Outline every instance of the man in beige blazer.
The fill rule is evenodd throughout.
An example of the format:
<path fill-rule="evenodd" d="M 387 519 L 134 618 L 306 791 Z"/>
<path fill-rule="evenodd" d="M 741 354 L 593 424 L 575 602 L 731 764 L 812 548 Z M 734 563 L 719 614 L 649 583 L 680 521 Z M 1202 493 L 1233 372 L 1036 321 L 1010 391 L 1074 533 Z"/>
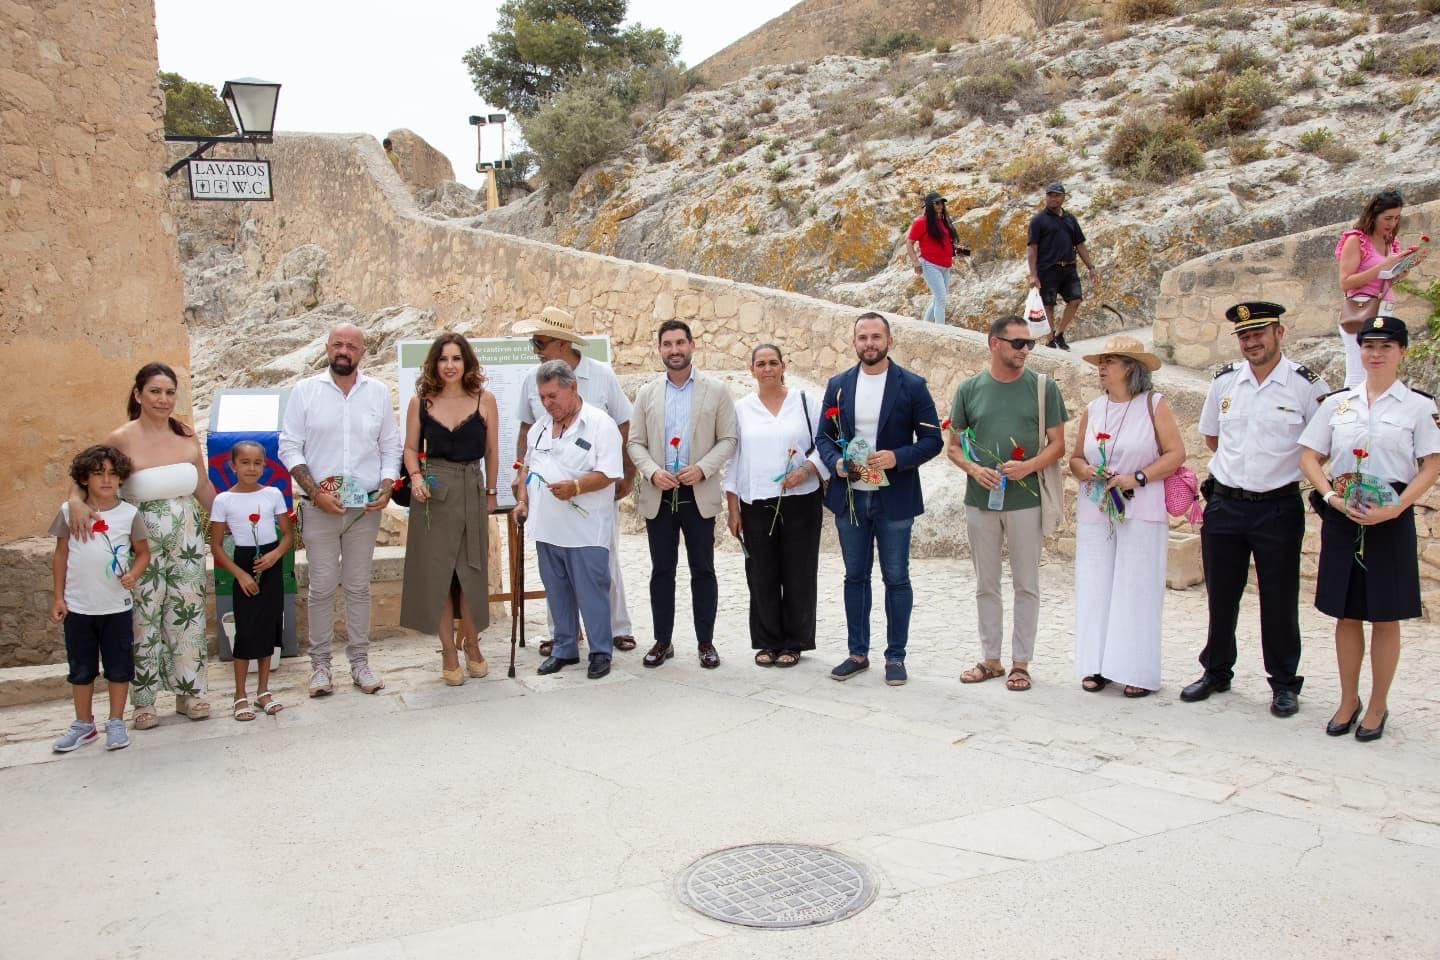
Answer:
<path fill-rule="evenodd" d="M 712 641 L 718 602 L 718 586 L 714 569 L 714 525 L 723 506 L 722 467 L 731 457 L 738 441 L 734 400 L 722 382 L 695 372 L 692 363 L 694 343 L 689 325 L 678 319 L 663 322 L 658 333 L 659 352 L 667 374 L 639 390 L 631 418 L 627 449 L 636 468 L 639 510 L 645 518 L 652 563 L 650 590 L 654 644 L 643 660 L 645 667 L 658 667 L 675 654 L 672 646 L 679 540 L 683 532 L 690 575 L 694 624 L 701 666 L 712 669 L 721 663 Z"/>

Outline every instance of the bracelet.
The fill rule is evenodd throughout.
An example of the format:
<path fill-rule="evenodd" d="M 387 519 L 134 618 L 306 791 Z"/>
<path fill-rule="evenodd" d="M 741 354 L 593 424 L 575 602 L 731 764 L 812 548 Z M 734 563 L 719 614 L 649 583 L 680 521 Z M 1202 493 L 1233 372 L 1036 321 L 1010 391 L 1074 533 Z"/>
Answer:
<path fill-rule="evenodd" d="M 498 495 L 496 488 L 490 488 L 485 488 L 485 493 L 489 496 L 494 496 Z"/>
<path fill-rule="evenodd" d="M 578 496 L 582 494 L 580 482 L 577 478 L 573 481 L 575 490 L 575 495 Z"/>
<path fill-rule="evenodd" d="M 1339 496 L 1335 490 L 1332 490 L 1322 496 L 1322 502 L 1328 504 L 1329 504 L 1331 498 Z"/>

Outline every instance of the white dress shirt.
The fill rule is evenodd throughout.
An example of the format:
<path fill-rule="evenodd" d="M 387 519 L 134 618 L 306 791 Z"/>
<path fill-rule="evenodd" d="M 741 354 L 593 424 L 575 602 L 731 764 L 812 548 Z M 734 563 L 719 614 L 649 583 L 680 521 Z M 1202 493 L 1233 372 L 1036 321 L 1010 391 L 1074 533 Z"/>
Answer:
<path fill-rule="evenodd" d="M 799 390 L 789 390 L 778 415 L 772 415 L 756 394 L 748 395 L 736 403 L 736 414 L 738 439 L 735 453 L 724 469 L 724 489 L 746 503 L 782 496 L 798 496 L 816 491 L 820 483 L 816 476 L 808 473 L 805 482 L 792 489 L 783 492 L 781 482 L 776 479 L 808 462 L 814 465 L 820 478 L 828 476 L 823 461 L 813 447 L 813 438 L 819 429 L 820 403 L 815 397 L 804 398 Z M 793 449 L 795 453 L 785 468 L 787 453 Z M 809 419 L 804 414 L 808 405 Z"/>
<path fill-rule="evenodd" d="M 1249 363 L 1240 361 L 1223 366 L 1212 380 L 1200 418 L 1199 431 L 1203 436 L 1219 438 L 1208 468 L 1213 478 L 1223 485 L 1256 493 L 1267 492 L 1300 480 L 1299 437 L 1329 388 L 1323 379 L 1282 355 L 1263 383 L 1257 383 Z"/>
<path fill-rule="evenodd" d="M 1428 395 L 1412 390 L 1398 380 L 1372 404 L 1368 404 L 1366 384 L 1337 392 L 1326 399 L 1303 433 L 1299 442 L 1322 456 L 1330 456 L 1328 469 L 1332 477 L 1358 471 L 1354 449 L 1364 449 L 1367 455 L 1360 471 L 1386 482 L 1410 483 L 1418 473 L 1417 460 L 1440 451 L 1440 430 L 1436 402 Z"/>
<path fill-rule="evenodd" d="M 610 366 L 583 355 L 575 371 L 579 394 L 584 401 L 608 415 L 617 426 L 628 423 L 632 414 L 631 403 L 622 391 L 617 377 Z M 527 372 L 523 380 L 516 414 L 520 423 L 536 424 L 545 414 L 539 395 L 535 375 L 539 365 Z"/>
<path fill-rule="evenodd" d="M 399 474 L 403 442 L 397 423 L 389 388 L 382 382 L 358 373 L 349 394 L 342 392 L 328 371 L 303 380 L 293 388 L 289 397 L 278 442 L 279 459 L 292 474 L 297 465 L 306 465 L 317 482 L 329 477 L 352 477 L 363 491 L 377 490 L 382 480 L 395 480 Z"/>
<path fill-rule="evenodd" d="M 609 486 L 562 501 L 549 492 L 547 484 L 571 482 L 597 470 L 617 481 L 623 477 L 622 445 L 618 428 L 607 414 L 584 401 L 576 419 L 560 437 L 553 436 L 553 419 L 544 412 L 532 426 L 527 454 L 527 491 L 529 506 L 525 529 L 532 540 L 560 547 L 610 547 L 615 523 L 614 489 Z M 575 509 L 571 504 L 578 504 L 585 512 Z"/>

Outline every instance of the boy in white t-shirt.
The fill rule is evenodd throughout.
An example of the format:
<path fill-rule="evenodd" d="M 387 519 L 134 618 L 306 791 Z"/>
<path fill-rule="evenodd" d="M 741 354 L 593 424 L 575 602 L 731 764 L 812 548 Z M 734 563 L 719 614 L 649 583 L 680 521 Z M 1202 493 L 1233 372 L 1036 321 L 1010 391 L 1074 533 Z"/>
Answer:
<path fill-rule="evenodd" d="M 70 535 L 68 504 L 62 504 L 48 532 L 57 538 L 52 567 L 54 590 L 51 618 L 63 624 L 76 719 L 53 745 L 56 752 L 65 753 L 98 739 L 92 711 L 95 680 L 102 660 L 109 693 L 109 717 L 106 727 L 107 750 L 120 749 L 130 744 L 123 716 L 129 684 L 134 678 L 132 591 L 148 564 L 150 556 L 146 526 L 136 507 L 119 499 L 119 487 L 131 472 L 131 462 L 122 452 L 110 446 L 96 445 L 81 452 L 72 463 L 69 475 L 94 513 L 91 538 L 84 541 Z"/>

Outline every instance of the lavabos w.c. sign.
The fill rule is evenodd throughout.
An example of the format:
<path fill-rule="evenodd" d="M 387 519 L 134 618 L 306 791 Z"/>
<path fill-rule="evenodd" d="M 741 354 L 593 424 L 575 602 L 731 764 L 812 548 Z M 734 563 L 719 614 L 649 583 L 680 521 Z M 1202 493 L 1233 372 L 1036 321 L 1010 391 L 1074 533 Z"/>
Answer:
<path fill-rule="evenodd" d="M 272 201 L 270 160 L 239 160 L 193 159 L 188 162 L 189 176 L 192 200 Z"/>

